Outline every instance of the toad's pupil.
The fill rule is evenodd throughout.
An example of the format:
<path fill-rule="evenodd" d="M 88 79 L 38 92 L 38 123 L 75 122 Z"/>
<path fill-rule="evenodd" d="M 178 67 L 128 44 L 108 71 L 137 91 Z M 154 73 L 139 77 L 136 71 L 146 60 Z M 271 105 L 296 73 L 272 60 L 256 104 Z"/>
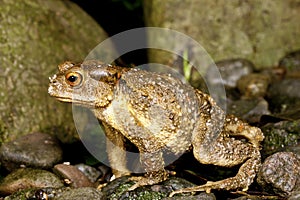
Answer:
<path fill-rule="evenodd" d="M 72 76 L 68 77 L 68 79 L 70 82 L 74 82 L 79 78 L 77 76 L 71 75 Z"/>

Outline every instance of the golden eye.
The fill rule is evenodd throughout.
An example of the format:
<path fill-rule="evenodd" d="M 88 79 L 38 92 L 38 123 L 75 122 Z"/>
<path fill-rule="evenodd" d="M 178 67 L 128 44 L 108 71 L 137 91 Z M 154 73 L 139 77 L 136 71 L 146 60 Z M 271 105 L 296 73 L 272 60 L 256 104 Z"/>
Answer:
<path fill-rule="evenodd" d="M 83 78 L 81 74 L 77 72 L 70 72 L 66 74 L 65 77 L 67 81 L 68 84 L 73 87 L 77 86 L 81 84 Z"/>

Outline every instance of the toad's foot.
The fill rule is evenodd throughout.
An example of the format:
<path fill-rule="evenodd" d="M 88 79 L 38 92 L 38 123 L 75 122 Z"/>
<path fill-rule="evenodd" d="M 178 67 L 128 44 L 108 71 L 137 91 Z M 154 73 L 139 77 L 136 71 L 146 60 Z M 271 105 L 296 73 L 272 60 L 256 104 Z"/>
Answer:
<path fill-rule="evenodd" d="M 227 188 L 231 185 L 232 187 L 232 183 L 237 181 L 233 180 L 229 180 L 235 178 L 229 178 L 231 179 L 226 179 L 221 181 L 213 182 L 209 181 L 205 184 L 204 185 L 187 188 L 180 189 L 175 191 L 171 192 L 169 196 L 171 197 L 175 195 L 176 194 L 191 192 L 196 192 L 205 191 L 206 193 L 210 193 L 212 189 L 223 189 Z M 244 186 L 246 187 L 242 189 L 242 191 L 246 191 L 248 190 L 248 186 Z"/>
<path fill-rule="evenodd" d="M 134 190 L 139 187 L 147 185 L 155 184 L 154 181 L 152 184 L 152 181 L 145 177 L 133 177 L 129 178 L 130 181 L 134 181 L 137 182 L 128 189 L 130 191 Z"/>
<path fill-rule="evenodd" d="M 139 187 L 143 186 L 156 184 L 163 181 L 167 179 L 167 175 L 166 171 L 159 171 L 157 172 L 151 172 L 146 174 L 146 176 L 142 176 L 138 177 L 137 176 L 128 178 L 131 181 L 135 181 L 136 183 L 127 190 L 129 190 L 131 191 Z"/>

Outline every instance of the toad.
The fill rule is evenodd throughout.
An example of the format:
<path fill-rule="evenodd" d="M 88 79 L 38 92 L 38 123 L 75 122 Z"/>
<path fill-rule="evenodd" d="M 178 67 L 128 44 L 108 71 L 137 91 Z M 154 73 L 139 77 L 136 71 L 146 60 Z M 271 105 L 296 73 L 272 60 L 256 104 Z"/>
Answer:
<path fill-rule="evenodd" d="M 177 190 L 171 193 L 170 197 L 177 193 L 201 191 L 209 192 L 213 189 L 236 190 L 247 190 L 254 178 L 261 164 L 260 143 L 264 138 L 263 134 L 259 128 L 253 127 L 233 116 L 227 115 L 210 96 L 167 74 L 156 73 L 134 68 L 128 68 L 107 64 L 94 60 L 81 63 L 65 62 L 58 66 L 59 73 L 51 77 L 48 92 L 51 96 L 63 102 L 70 102 L 90 108 L 95 115 L 102 123 L 108 140 L 122 148 L 115 148 L 107 143 L 107 150 L 110 163 L 116 177 L 129 174 L 126 165 L 126 160 L 124 148 L 124 138 L 128 139 L 138 148 L 140 155 L 140 161 L 146 172 L 145 176 L 134 176 L 129 179 L 136 182 L 129 190 L 133 190 L 138 187 L 146 185 L 152 185 L 166 180 L 168 176 L 164 168 L 163 152 L 167 150 L 179 155 L 191 148 L 194 156 L 200 163 L 229 167 L 241 165 L 236 176 L 213 182 L 209 181 L 203 185 Z"/>

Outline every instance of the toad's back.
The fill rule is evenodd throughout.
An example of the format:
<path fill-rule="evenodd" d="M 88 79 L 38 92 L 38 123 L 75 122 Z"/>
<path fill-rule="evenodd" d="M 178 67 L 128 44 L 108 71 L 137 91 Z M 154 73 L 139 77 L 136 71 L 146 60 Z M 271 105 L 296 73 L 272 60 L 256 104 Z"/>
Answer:
<path fill-rule="evenodd" d="M 122 75 L 116 88 L 114 95 L 114 99 L 109 110 L 109 115 L 114 114 L 114 124 L 120 131 L 134 143 L 141 148 L 145 148 L 149 145 L 156 149 L 167 147 L 173 151 L 179 153 L 184 151 L 191 145 L 191 137 L 198 115 L 198 101 L 194 89 L 190 86 L 168 75 L 155 73 L 137 69 L 132 69 Z M 141 147 L 140 144 L 145 144 L 145 146 Z"/>

